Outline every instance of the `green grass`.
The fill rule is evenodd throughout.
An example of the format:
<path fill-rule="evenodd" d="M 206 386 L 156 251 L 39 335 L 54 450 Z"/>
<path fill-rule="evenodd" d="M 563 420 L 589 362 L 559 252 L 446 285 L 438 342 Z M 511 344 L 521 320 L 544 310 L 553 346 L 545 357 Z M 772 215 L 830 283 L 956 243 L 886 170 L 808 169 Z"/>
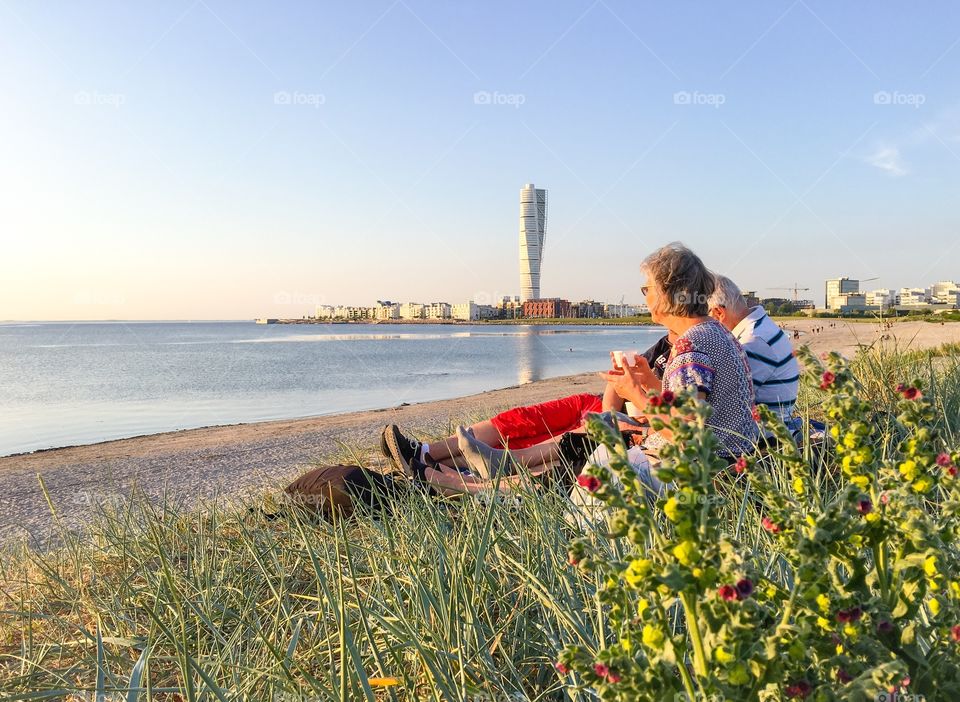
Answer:
<path fill-rule="evenodd" d="M 566 564 L 570 528 L 563 519 L 569 507 L 562 493 L 529 490 L 518 499 L 475 499 L 437 502 L 412 492 L 387 516 L 363 514 L 332 525 L 302 510 L 271 522 L 234 503 L 214 502 L 189 510 L 136 497 L 121 508 L 96 511 L 84 535 L 60 532 L 61 546 L 41 553 L 22 546 L 9 549 L 0 562 L 0 700 L 51 699 L 104 700 L 445 700 L 596 699 L 589 693 L 566 689 L 551 664 L 564 645 L 573 643 L 596 651 L 608 637 L 593 583 Z M 943 426 L 955 444 L 960 433 L 960 361 L 954 348 L 925 353 L 875 352 L 857 359 L 857 374 L 876 406 L 878 423 L 887 421 L 895 399 L 891 384 L 921 377 L 940 410 Z M 749 496 L 732 483 L 718 507 L 727 529 L 748 544 L 751 559 L 773 578 L 781 577 L 779 561 Z M 820 471 L 817 488 L 826 498 L 839 487 L 832 471 Z M 800 400 L 805 414 L 818 416 L 819 392 L 804 390 Z M 618 547 L 597 537 L 604 549 Z"/>

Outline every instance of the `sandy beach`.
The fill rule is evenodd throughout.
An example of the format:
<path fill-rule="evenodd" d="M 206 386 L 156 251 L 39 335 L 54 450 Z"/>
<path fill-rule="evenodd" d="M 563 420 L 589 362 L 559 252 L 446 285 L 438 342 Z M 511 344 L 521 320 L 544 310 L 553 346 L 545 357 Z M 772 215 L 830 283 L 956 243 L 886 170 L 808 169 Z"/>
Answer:
<path fill-rule="evenodd" d="M 578 392 L 602 392 L 602 381 L 593 374 L 557 378 L 461 398 L 354 413 L 292 420 L 192 429 L 0 458 L 0 468 L 4 489 L 0 499 L 0 543 L 23 538 L 42 544 L 54 524 L 37 477 L 43 477 L 60 520 L 71 526 L 82 524 L 96 504 L 123 500 L 135 488 L 154 498 L 182 499 L 188 502 L 279 485 L 316 463 L 351 461 L 350 451 L 359 451 L 374 467 L 387 465 L 376 450 L 379 432 L 386 423 L 396 423 L 422 438 L 446 435 L 456 423 L 474 421 L 511 406 L 530 404 Z M 860 346 L 895 344 L 900 348 L 926 348 L 960 340 L 960 323 L 901 322 L 884 331 L 875 323 L 852 323 L 839 320 L 791 319 L 780 322 L 785 329 L 801 333 L 797 344 L 808 344 L 816 354 L 834 349 L 849 356 Z M 812 333 L 814 327 L 824 327 L 822 332 Z M 606 364 L 598 359 L 598 370 Z"/>

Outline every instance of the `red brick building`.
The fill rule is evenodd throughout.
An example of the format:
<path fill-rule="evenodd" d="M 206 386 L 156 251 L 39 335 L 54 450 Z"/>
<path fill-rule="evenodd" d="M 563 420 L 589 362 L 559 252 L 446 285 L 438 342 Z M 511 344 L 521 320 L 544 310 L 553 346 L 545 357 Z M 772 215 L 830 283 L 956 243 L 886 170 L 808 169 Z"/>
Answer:
<path fill-rule="evenodd" d="M 534 299 L 523 302 L 523 316 L 526 318 L 558 318 L 571 317 L 571 305 L 570 301 L 559 298 L 548 298 L 544 299 Z"/>

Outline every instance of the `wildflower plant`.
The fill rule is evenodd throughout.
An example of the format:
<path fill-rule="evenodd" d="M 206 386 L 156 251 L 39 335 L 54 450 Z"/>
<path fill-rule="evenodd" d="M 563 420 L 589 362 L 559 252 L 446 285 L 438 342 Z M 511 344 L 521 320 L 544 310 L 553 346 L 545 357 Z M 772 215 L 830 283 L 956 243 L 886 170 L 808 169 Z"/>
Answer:
<path fill-rule="evenodd" d="M 606 506 L 606 535 L 618 548 L 604 548 L 588 535 L 571 542 L 569 563 L 601 584 L 595 594 L 604 609 L 610 637 L 597 651 L 571 644 L 558 655 L 557 670 L 577 685 L 593 688 L 602 700 L 706 699 L 883 699 L 893 693 L 923 695 L 928 699 L 960 699 L 960 557 L 956 544 L 960 522 L 959 451 L 945 447 L 934 410 L 917 381 L 896 387 L 895 432 L 883 431 L 846 361 L 836 353 L 819 360 L 802 350 L 807 380 L 824 394 L 823 408 L 830 425 L 826 461 L 815 465 L 798 449 L 789 430 L 770 410 L 759 405 L 754 415 L 773 447 L 730 463 L 716 456 L 719 443 L 707 424 L 711 408 L 690 393 L 651 396 L 652 428 L 670 430 L 674 442 L 662 449 L 654 474 L 667 488 L 655 495 L 631 467 L 621 435 L 599 420 L 591 423 L 588 430 L 610 450 L 609 466 L 589 465 L 580 481 Z M 752 544 L 717 515 L 725 492 L 741 503 L 741 516 L 752 515 L 756 526 Z M 822 470 L 836 472 L 837 491 L 823 490 Z"/>

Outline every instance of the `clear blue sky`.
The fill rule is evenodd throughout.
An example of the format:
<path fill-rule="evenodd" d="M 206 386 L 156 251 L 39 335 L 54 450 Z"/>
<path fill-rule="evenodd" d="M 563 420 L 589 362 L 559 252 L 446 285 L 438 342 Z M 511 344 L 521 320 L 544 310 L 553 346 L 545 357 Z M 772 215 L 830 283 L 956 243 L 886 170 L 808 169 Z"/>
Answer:
<path fill-rule="evenodd" d="M 77 3 L 0 1 L 0 231 L 0 319 L 235 318 L 307 314 L 316 302 L 369 304 L 377 299 L 458 301 L 517 293 L 518 190 L 527 181 L 550 190 L 542 295 L 640 301 L 638 263 L 654 246 L 681 239 L 747 290 L 801 284 L 821 303 L 824 277 L 878 277 L 871 286 L 921 286 L 960 275 L 960 4 L 944 1 L 924 4 L 771 0 L 723 3 L 382 1 L 331 3 L 237 3 L 218 0 Z"/>

